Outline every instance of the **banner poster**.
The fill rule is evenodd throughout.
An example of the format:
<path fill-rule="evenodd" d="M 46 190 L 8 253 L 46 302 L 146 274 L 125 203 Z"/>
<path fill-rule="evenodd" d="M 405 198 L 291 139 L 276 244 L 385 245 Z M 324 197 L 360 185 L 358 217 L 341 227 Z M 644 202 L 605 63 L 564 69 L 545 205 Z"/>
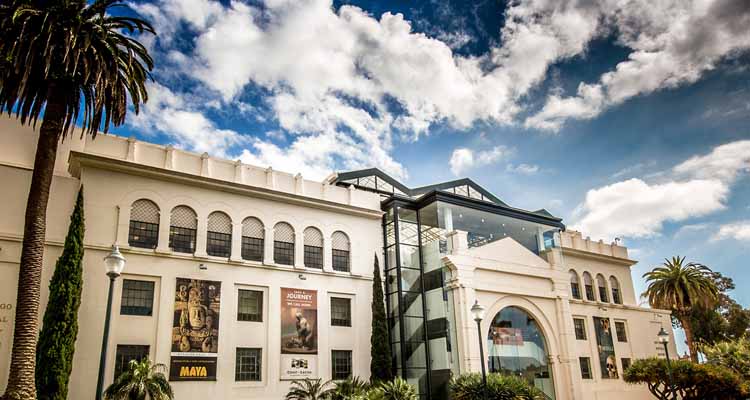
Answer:
<path fill-rule="evenodd" d="M 217 360 L 220 308 L 221 282 L 190 279 L 177 277 L 176 282 L 174 315 L 173 320 L 170 371 L 170 380 L 177 381 L 215 381 Z"/>
<path fill-rule="evenodd" d="M 317 378 L 317 359 L 318 347 L 317 324 L 317 292 L 313 290 L 286 288 L 281 288 L 281 379 L 287 380 L 294 379 Z"/>
<path fill-rule="evenodd" d="M 593 317 L 597 342 L 602 378 L 607 379 L 616 379 L 619 377 L 617 368 L 610 322 L 609 318 L 605 318 Z"/>
<path fill-rule="evenodd" d="M 518 328 L 492 327 L 492 338 L 493 344 L 497 345 L 516 346 L 522 346 L 524 342 L 523 337 L 522 330 Z"/>

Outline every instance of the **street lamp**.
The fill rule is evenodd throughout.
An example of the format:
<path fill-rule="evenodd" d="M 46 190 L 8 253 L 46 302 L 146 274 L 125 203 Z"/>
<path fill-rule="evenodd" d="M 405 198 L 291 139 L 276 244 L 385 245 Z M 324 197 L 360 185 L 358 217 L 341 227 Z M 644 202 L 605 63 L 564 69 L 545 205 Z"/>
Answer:
<path fill-rule="evenodd" d="M 671 392 L 673 383 L 671 370 L 671 366 L 668 349 L 669 338 L 669 334 L 665 331 L 662 326 L 657 335 L 659 343 L 661 343 L 664 347 L 666 358 L 668 378 L 669 378 L 669 387 L 670 387 L 669 391 Z"/>
<path fill-rule="evenodd" d="M 124 268 L 126 261 L 120 252 L 117 245 L 113 245 L 111 253 L 104 258 L 104 263 L 106 274 L 110 278 L 104 329 L 98 375 L 96 396 L 96 400 L 100 399 L 103 391 L 104 375 L 104 369 L 106 361 L 106 357 L 109 331 L 111 314 L 111 310 L 113 290 L 115 280 L 120 276 Z"/>
<path fill-rule="evenodd" d="M 480 356 L 480 361 L 482 374 L 483 390 L 486 395 L 487 381 L 484 355 L 483 350 L 483 337 L 481 327 L 481 322 L 485 315 L 485 308 L 476 299 L 475 302 L 471 309 L 473 317 L 477 324 L 479 342 Z"/>

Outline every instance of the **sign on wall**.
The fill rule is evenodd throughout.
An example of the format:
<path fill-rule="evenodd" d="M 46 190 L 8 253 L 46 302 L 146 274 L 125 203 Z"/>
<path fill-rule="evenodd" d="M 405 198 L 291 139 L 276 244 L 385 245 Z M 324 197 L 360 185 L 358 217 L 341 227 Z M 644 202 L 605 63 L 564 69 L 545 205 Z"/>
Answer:
<path fill-rule="evenodd" d="M 602 372 L 602 378 L 607 379 L 615 379 L 619 377 L 616 361 L 610 322 L 609 318 L 605 318 L 593 317 L 597 342 L 600 363 L 600 367 Z"/>
<path fill-rule="evenodd" d="M 177 277 L 176 282 L 174 315 L 173 319 L 171 356 L 170 367 L 170 380 L 181 381 L 216 381 L 216 369 L 218 345 L 220 306 L 221 282 L 190 279 Z"/>
<path fill-rule="evenodd" d="M 294 379 L 317 378 L 317 358 L 318 348 L 317 325 L 317 292 L 312 290 L 281 288 L 281 379 Z"/>

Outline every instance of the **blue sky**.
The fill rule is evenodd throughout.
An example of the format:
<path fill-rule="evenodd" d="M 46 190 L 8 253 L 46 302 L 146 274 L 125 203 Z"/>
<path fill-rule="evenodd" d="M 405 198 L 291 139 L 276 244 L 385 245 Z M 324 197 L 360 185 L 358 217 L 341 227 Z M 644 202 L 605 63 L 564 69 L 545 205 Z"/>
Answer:
<path fill-rule="evenodd" d="M 264 1 L 162 0 L 147 2 L 133 0 L 130 7 L 155 24 L 159 37 L 143 37 L 157 63 L 147 107 L 114 132 L 243 161 L 320 179 L 330 172 L 377 166 L 413 187 L 468 175 L 513 206 L 530 209 L 544 207 L 593 238 L 608 241 L 619 236 L 640 262 L 633 271 L 637 292 L 643 291 L 642 272 L 677 253 L 733 277 L 738 287 L 733 296 L 750 306 L 750 277 L 745 260 L 750 241 L 750 29 L 750 7 L 745 0 L 707 1 L 521 1 L 510 4 L 500 1 L 382 1 L 270 0 Z"/>

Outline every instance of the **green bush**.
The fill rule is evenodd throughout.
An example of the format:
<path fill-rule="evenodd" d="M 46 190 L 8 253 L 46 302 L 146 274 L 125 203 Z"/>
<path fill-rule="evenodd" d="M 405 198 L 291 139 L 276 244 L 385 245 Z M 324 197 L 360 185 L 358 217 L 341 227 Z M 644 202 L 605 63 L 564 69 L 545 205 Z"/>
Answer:
<path fill-rule="evenodd" d="M 367 398 L 369 400 L 418 400 L 418 396 L 414 387 L 401 378 L 396 378 L 395 380 L 381 383 L 369 391 Z"/>
<path fill-rule="evenodd" d="M 713 345 L 704 345 L 700 346 L 700 351 L 706 356 L 708 363 L 725 367 L 730 369 L 741 376 L 747 381 L 750 381 L 750 339 L 744 337 L 739 339 L 717 343 Z"/>
<path fill-rule="evenodd" d="M 485 394 L 481 374 L 475 373 L 470 374 L 465 374 L 451 380 L 449 386 L 450 398 L 454 400 L 478 400 L 482 399 L 505 400 L 544 400 L 544 394 L 536 388 L 528 384 L 528 382 L 518 377 L 491 373 L 487 375 L 487 386 Z"/>
<path fill-rule="evenodd" d="M 370 387 L 368 383 L 358 377 L 351 377 L 343 381 L 334 382 L 334 388 L 330 394 L 330 400 L 348 400 L 360 398 L 365 398 Z"/>
<path fill-rule="evenodd" d="M 673 361 L 668 365 L 665 359 L 650 358 L 635 361 L 622 375 L 626 382 L 637 384 L 646 384 L 649 390 L 658 400 L 674 400 L 678 399 L 687 400 L 737 400 L 747 398 L 750 393 L 746 380 L 733 371 L 720 365 L 704 364 L 698 364 L 685 360 Z"/>

